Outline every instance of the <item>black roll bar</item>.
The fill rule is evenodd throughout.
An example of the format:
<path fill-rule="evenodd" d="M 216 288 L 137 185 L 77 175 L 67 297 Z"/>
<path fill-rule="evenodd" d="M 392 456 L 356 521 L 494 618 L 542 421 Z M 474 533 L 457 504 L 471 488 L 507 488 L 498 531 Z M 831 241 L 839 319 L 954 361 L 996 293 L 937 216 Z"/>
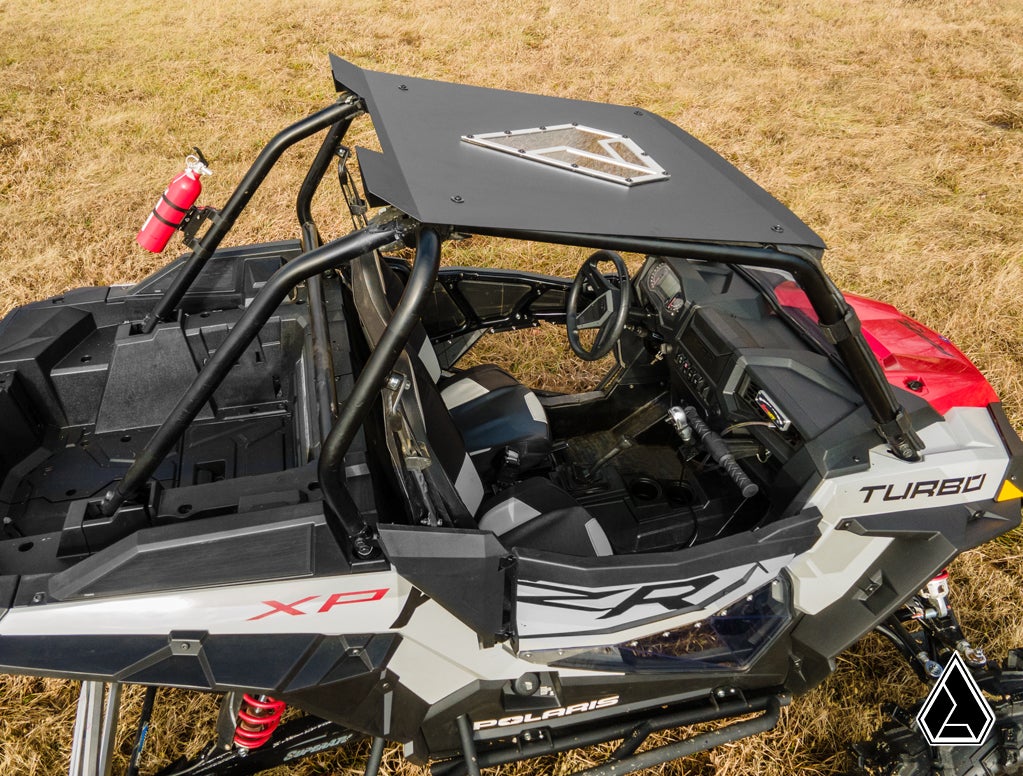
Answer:
<path fill-rule="evenodd" d="M 264 148 L 201 240 L 178 272 L 172 285 L 163 295 L 142 322 L 142 332 L 150 332 L 159 321 L 168 319 L 216 249 L 283 152 L 296 143 L 331 125 L 351 120 L 362 111 L 362 103 L 354 98 L 346 98 L 303 119 L 279 132 Z"/>
<path fill-rule="evenodd" d="M 706 260 L 719 263 L 766 267 L 788 271 L 799 282 L 816 312 L 822 329 L 844 362 L 880 433 L 898 457 L 911 461 L 919 460 L 923 446 L 862 334 L 858 317 L 815 258 L 782 252 L 776 249 L 700 243 L 687 243 L 654 238 L 597 235 L 526 230 L 493 230 L 478 227 L 466 228 L 456 227 L 458 231 L 582 247 L 609 248 L 629 252 Z"/>
<path fill-rule="evenodd" d="M 435 283 L 439 268 L 440 238 L 434 229 L 422 228 L 418 234 L 416 256 L 402 296 L 384 332 L 362 370 L 350 395 L 346 400 L 336 423 L 321 448 L 318 470 L 318 479 L 329 509 L 341 519 L 347 530 L 357 520 L 361 521 L 358 515 L 349 516 L 344 513 L 351 508 L 351 499 L 344 485 L 344 457 L 416 324 L 420 320 L 422 309 Z M 356 533 L 349 531 L 357 556 L 366 557 L 373 551 L 368 527 L 364 523 Z"/>
<path fill-rule="evenodd" d="M 307 280 L 307 292 L 310 315 L 311 343 L 314 379 L 314 391 L 316 395 L 321 445 L 333 426 L 337 411 L 337 392 L 334 375 L 328 323 L 324 303 L 323 287 L 320 274 L 315 274 Z M 296 211 L 301 230 L 302 251 L 308 252 L 321 246 L 321 237 L 311 212 L 312 199 L 354 118 L 354 114 L 335 123 L 327 133 L 301 185 L 296 202 Z"/>
<path fill-rule="evenodd" d="M 223 343 L 198 375 L 120 481 L 104 495 L 99 507 L 103 515 L 111 516 L 128 496 L 132 496 L 146 483 L 204 405 L 208 401 L 236 361 L 292 289 L 303 280 L 396 241 L 404 230 L 398 221 L 383 225 L 367 227 L 326 244 L 295 259 L 274 273 L 254 298 Z"/>
<path fill-rule="evenodd" d="M 315 226 L 311 211 L 311 202 L 331 162 L 336 156 L 336 152 L 359 110 L 351 112 L 334 123 L 326 135 L 300 187 L 296 200 L 296 213 L 300 227 L 309 224 Z M 318 232 L 316 238 L 319 243 Z"/>

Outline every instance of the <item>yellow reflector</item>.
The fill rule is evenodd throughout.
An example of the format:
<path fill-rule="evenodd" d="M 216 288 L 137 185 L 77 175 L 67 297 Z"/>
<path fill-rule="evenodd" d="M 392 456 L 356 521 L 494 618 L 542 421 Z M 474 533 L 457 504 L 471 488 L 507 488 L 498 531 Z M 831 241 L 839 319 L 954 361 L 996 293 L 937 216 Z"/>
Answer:
<path fill-rule="evenodd" d="M 1023 491 L 1009 480 L 1005 480 L 995 500 L 1001 502 L 1019 498 L 1023 498 Z"/>

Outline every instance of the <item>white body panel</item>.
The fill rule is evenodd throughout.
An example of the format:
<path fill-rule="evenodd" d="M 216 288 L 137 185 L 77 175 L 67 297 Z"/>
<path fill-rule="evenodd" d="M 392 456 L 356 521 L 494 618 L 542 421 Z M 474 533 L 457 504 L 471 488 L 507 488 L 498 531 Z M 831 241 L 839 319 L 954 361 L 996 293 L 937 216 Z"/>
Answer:
<path fill-rule="evenodd" d="M 632 584 L 586 589 L 532 582 L 519 582 L 516 591 L 517 626 L 520 653 L 553 649 L 575 649 L 614 645 L 702 620 L 725 608 L 770 582 L 795 556 L 789 555 L 713 572 L 699 577 L 652 585 Z M 700 608 L 681 614 L 671 614 L 689 606 L 675 604 L 672 599 L 682 599 Z M 562 600 L 562 605 L 529 600 L 543 597 Z M 631 601 L 642 600 L 618 614 L 613 612 Z"/>
<path fill-rule="evenodd" d="M 436 602 L 430 599 L 418 607 L 409 622 L 401 631 L 402 641 L 387 666 L 400 677 L 402 683 L 431 705 L 477 680 L 513 680 L 529 672 L 537 672 L 537 665 L 514 655 L 506 644 L 484 649 L 480 647 L 476 634 Z M 559 668 L 558 673 L 563 677 L 598 675 L 594 672 Z"/>
<path fill-rule="evenodd" d="M 389 664 L 404 685 L 431 705 L 477 681 L 514 679 L 567 652 L 619 644 L 703 620 L 771 582 L 787 567 L 793 580 L 796 608 L 815 614 L 844 594 L 888 546 L 890 539 L 862 537 L 836 529 L 843 519 L 857 515 L 965 503 L 992 498 L 1000 487 L 1008 456 L 988 412 L 980 408 L 952 410 L 946 421 L 925 429 L 926 459 L 907 464 L 888 453 L 882 443 L 872 450 L 869 470 L 824 481 L 808 502 L 822 511 L 821 539 L 799 558 L 789 555 L 655 584 L 628 583 L 590 589 L 521 579 L 516 588 L 517 653 L 511 641 L 483 649 L 475 633 L 434 600 L 423 600 L 399 630 L 403 638 Z M 204 630 L 212 634 L 257 634 L 316 633 L 327 635 L 392 632 L 413 587 L 408 581 L 393 571 L 244 584 L 12 608 L 0 620 L 0 636 L 95 635 L 166 635 L 174 631 Z M 602 672 L 557 669 L 562 676 L 607 675 Z M 948 486 L 914 484 L 959 481 L 958 489 Z"/>
<path fill-rule="evenodd" d="M 794 583 L 794 603 L 799 611 L 816 614 L 845 594 L 878 558 L 892 540 L 887 538 L 858 536 L 835 528 L 845 519 L 858 516 L 962 504 L 993 499 L 999 490 L 1009 458 L 998 431 L 986 408 L 957 408 L 948 412 L 943 423 L 935 423 L 919 432 L 925 446 L 923 460 L 915 463 L 903 461 L 890 453 L 882 442 L 870 451 L 870 467 L 864 471 L 823 481 L 808 502 L 808 506 L 816 506 L 821 512 L 821 539 L 792 563 L 789 569 Z"/>
<path fill-rule="evenodd" d="M 136 635 L 167 634 L 175 630 L 205 630 L 212 634 L 320 633 L 328 635 L 387 631 L 397 618 L 411 588 L 408 582 L 392 571 L 373 573 L 235 585 L 159 593 L 13 608 L 0 619 L 0 635 Z"/>

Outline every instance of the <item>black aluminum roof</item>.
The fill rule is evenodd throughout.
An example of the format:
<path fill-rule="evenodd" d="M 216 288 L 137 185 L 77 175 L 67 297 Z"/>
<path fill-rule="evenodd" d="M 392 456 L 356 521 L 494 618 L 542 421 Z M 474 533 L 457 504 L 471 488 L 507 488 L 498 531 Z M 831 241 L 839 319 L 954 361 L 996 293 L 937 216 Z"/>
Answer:
<path fill-rule="evenodd" d="M 823 250 L 824 242 L 789 210 L 715 152 L 663 118 L 642 109 L 455 84 L 365 70 L 332 55 L 333 76 L 339 91 L 351 91 L 364 99 L 384 152 L 358 148 L 358 157 L 367 193 L 424 223 L 454 226 L 464 231 L 565 233 L 626 237 L 645 237 L 695 242 L 797 245 Z M 552 166 L 516 153 L 476 145 L 464 137 L 500 133 L 572 124 L 625 137 L 640 148 L 668 174 L 637 185 L 591 177 L 564 164 Z"/>

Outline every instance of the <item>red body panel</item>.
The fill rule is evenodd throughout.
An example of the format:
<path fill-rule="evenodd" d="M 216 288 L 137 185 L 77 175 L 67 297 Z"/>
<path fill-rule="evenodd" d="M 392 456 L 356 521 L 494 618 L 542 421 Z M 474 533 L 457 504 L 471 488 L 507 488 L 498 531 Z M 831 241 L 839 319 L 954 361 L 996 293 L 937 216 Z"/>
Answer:
<path fill-rule="evenodd" d="M 946 338 L 901 313 L 893 306 L 852 294 L 845 294 L 845 298 L 855 310 L 861 322 L 865 338 L 891 385 L 920 394 L 940 415 L 955 407 L 984 407 L 999 400 L 994 390 L 975 366 Z M 794 308 L 816 319 L 816 315 L 802 291 L 794 283 L 786 282 L 776 287 L 775 292 L 782 305 Z"/>

